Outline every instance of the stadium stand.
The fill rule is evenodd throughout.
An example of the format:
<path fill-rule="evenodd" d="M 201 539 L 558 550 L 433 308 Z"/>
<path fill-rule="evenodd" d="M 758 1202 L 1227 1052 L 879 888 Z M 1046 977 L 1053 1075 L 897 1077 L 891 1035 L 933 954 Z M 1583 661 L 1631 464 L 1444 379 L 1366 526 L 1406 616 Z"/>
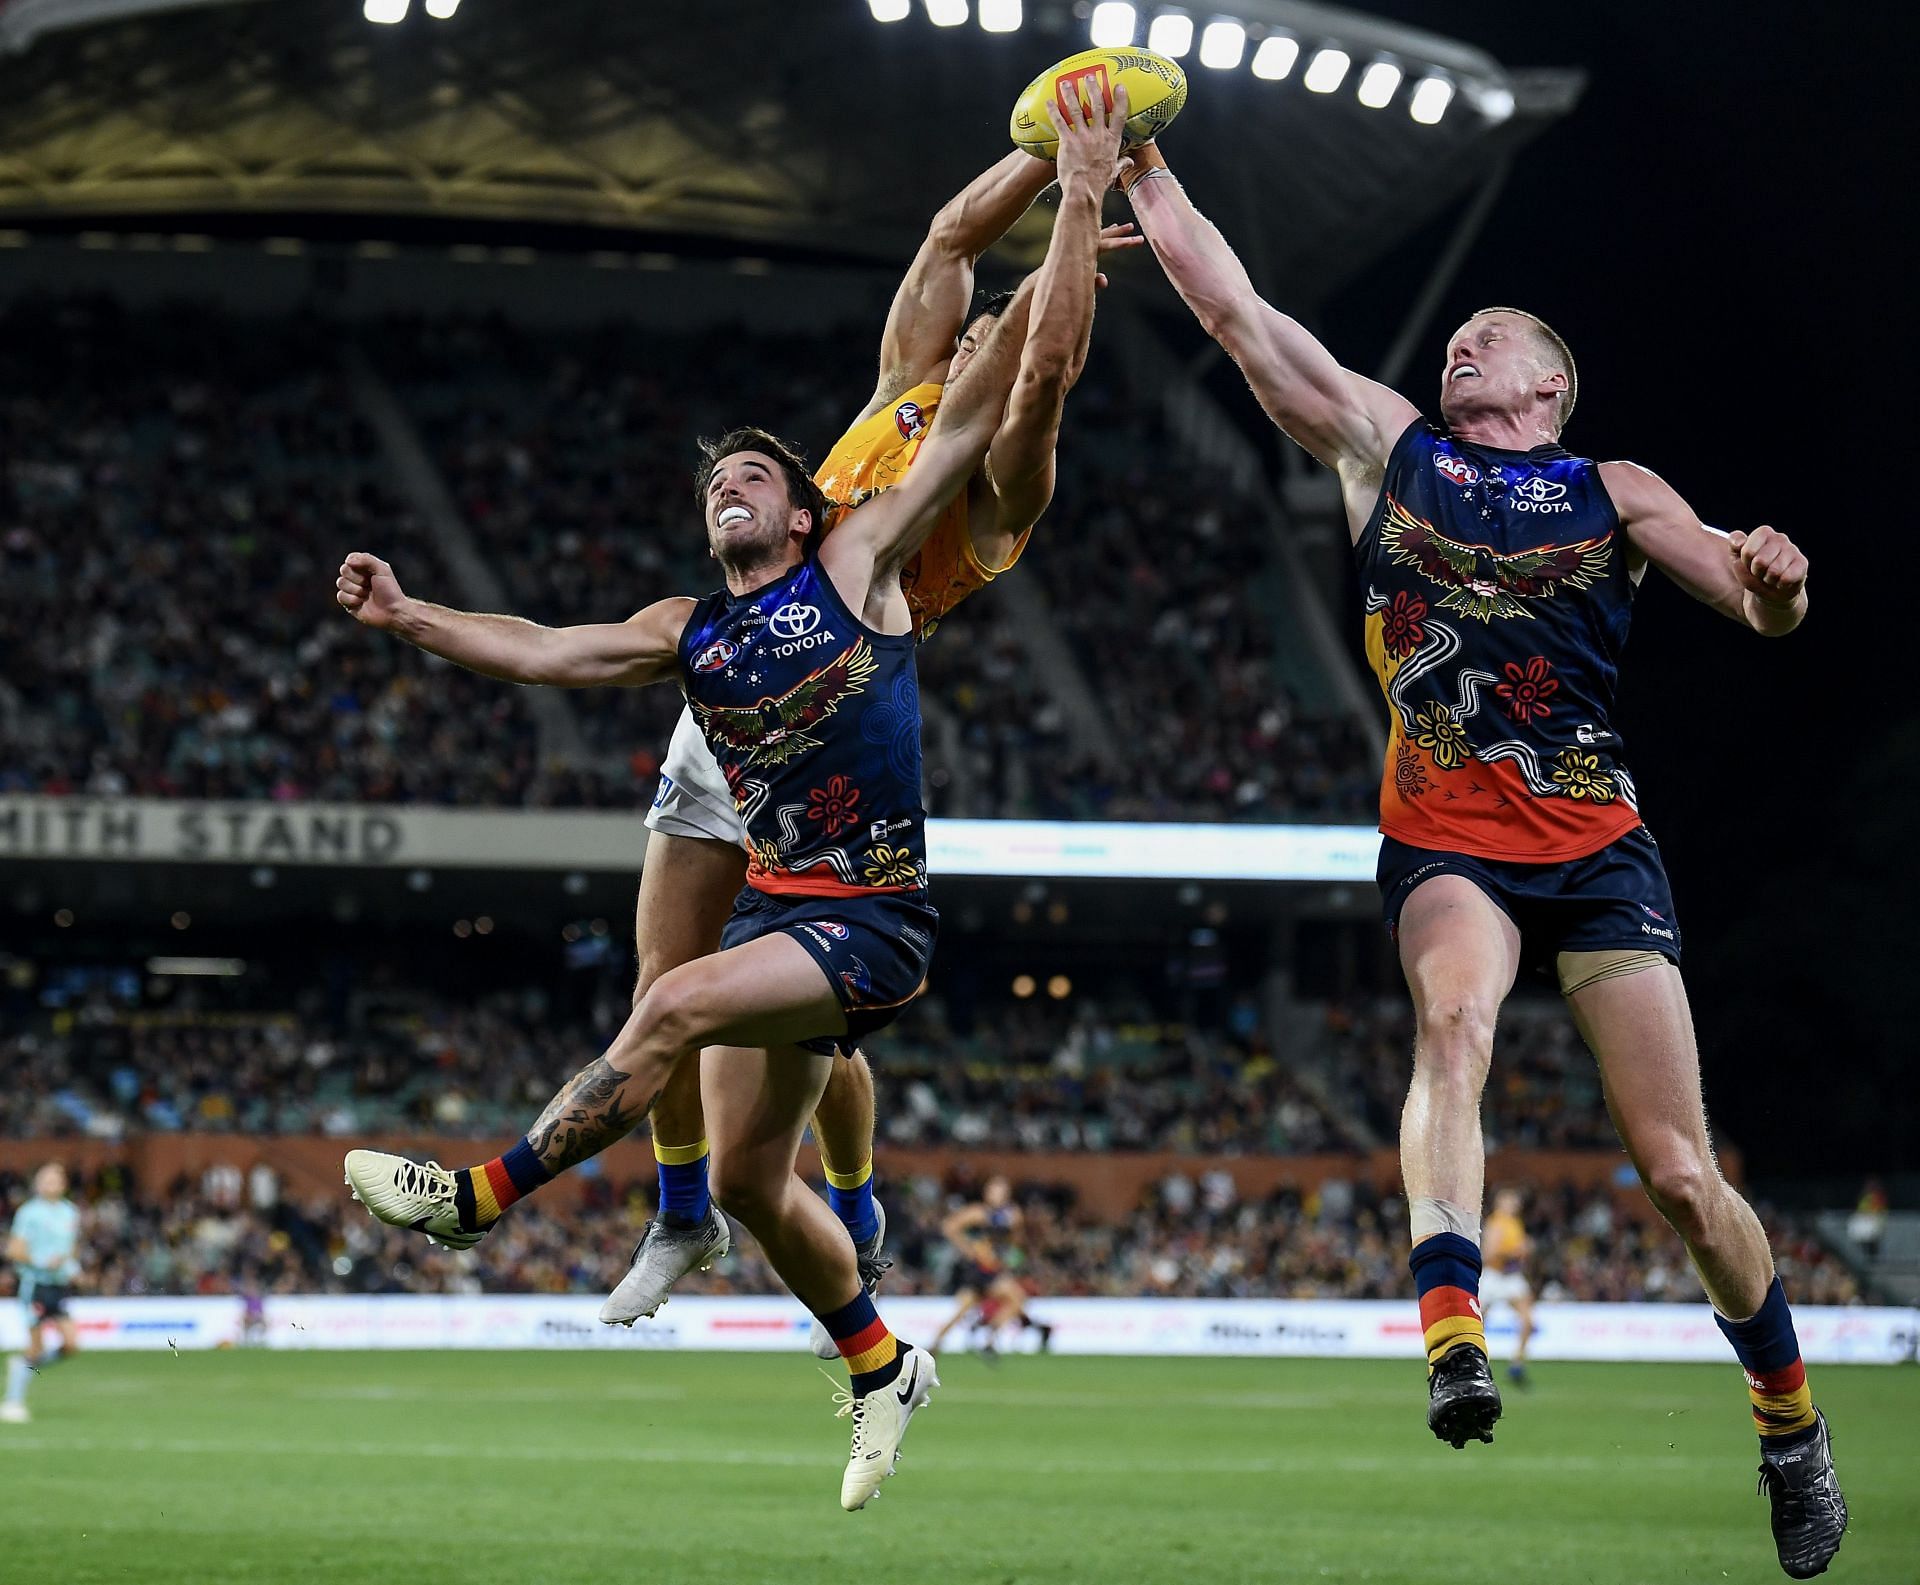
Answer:
<path fill-rule="evenodd" d="M 116 1294 L 384 1292 L 600 1293 L 624 1272 L 637 1228 L 650 1212 L 651 1181 L 618 1186 L 596 1177 L 579 1212 L 554 1215 L 535 1201 L 517 1208 L 483 1244 L 463 1255 L 430 1248 L 335 1199 L 296 1204 L 285 1196 L 271 1169 L 215 1168 L 196 1180 L 141 1186 L 120 1169 L 106 1169 L 80 1187 L 94 1257 L 88 1285 Z M 1336 1179 L 1305 1199 L 1289 1190 L 1257 1203 L 1238 1203 L 1224 1174 L 1167 1178 L 1123 1224 L 1082 1215 L 1070 1189 L 1042 1182 L 1019 1185 L 1029 1231 L 1021 1278 L 1047 1295 L 1284 1296 L 1303 1298 L 1398 1298 L 1404 1284 L 1405 1203 Z M 1544 1300 L 1698 1302 L 1702 1296 L 1678 1240 L 1663 1226 L 1624 1213 L 1610 1194 L 1567 1191 L 1534 1196 L 1527 1215 L 1536 1242 L 1535 1283 Z M 896 1265 L 886 1281 L 892 1293 L 942 1293 L 951 1282 L 953 1253 L 937 1232 L 943 1210 L 977 1190 L 978 1183 L 961 1172 L 943 1182 L 926 1176 L 885 1185 Z M 1802 1303 L 1851 1303 L 1860 1297 L 1854 1279 L 1802 1222 L 1767 1215 L 1784 1280 Z M 681 1292 L 776 1293 L 783 1290 L 750 1239 L 736 1231 L 736 1254 L 713 1272 L 682 1283 Z M 0 1179 L 0 1202 L 12 1209 L 26 1186 Z"/>
<path fill-rule="evenodd" d="M 339 367 L 340 327 L 312 317 L 253 322 L 198 308 L 134 314 L 103 298 L 17 299 L 0 322 L 7 425 L 0 639 L 10 656 L 0 714 L 22 752 L 0 768 L 0 791 L 628 807 L 649 795 L 677 702 L 670 689 L 571 694 L 594 758 L 545 764 L 524 697 L 354 629 L 332 608 L 331 569 L 354 544 L 377 549 L 417 593 L 458 600 L 448 563 L 393 479 Z M 1125 417 L 1108 370 L 1073 399 L 1057 499 L 1024 566 L 1125 749 L 1123 773 L 1073 748 L 1061 701 L 1002 600 L 979 598 L 954 615 L 921 659 L 930 712 L 928 797 L 935 813 L 990 816 L 1245 819 L 1364 817 L 1375 779 L 1364 742 L 1349 722 L 1301 715 L 1273 674 L 1274 622 L 1263 609 L 1264 552 L 1259 535 L 1234 534 L 1234 501 L 1171 462 L 1171 439 L 1151 421 Z M 745 336 L 722 328 L 667 336 L 613 324 L 590 333 L 526 332 L 494 317 L 389 319 L 363 331 L 415 419 L 461 513 L 516 610 L 549 622 L 609 620 L 659 594 L 711 582 L 687 496 L 693 437 L 748 417 L 801 437 L 818 456 L 866 396 L 869 335 Z"/>

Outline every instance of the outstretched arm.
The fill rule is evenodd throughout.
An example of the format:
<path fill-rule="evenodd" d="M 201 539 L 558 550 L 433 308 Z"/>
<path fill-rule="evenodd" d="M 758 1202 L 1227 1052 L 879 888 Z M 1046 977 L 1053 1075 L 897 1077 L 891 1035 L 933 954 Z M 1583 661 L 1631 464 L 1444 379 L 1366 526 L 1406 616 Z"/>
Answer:
<path fill-rule="evenodd" d="M 1340 365 L 1312 333 L 1259 298 L 1242 263 L 1218 231 L 1194 206 L 1153 143 L 1134 149 L 1122 178 L 1141 226 L 1170 280 L 1209 334 L 1236 360 L 1266 411 L 1287 434 L 1319 460 L 1346 476 L 1377 470 L 1417 410 L 1401 395 Z"/>
<path fill-rule="evenodd" d="M 337 582 L 337 602 L 364 625 L 392 633 L 425 650 L 484 675 L 516 683 L 576 687 L 604 685 L 639 686 L 672 677 L 678 666 L 677 646 L 695 602 L 683 597 L 659 601 L 622 623 L 551 628 L 516 617 L 462 612 L 405 596 L 389 564 L 367 553 L 353 552 L 342 565 Z"/>
<path fill-rule="evenodd" d="M 1807 612 L 1808 559 L 1788 537 L 1765 525 L 1749 533 L 1727 533 L 1704 524 L 1683 497 L 1655 473 L 1631 462 L 1602 463 L 1600 473 L 1634 550 L 1697 599 L 1764 637 L 1783 636 L 1797 628 Z"/>
<path fill-rule="evenodd" d="M 951 359 L 972 298 L 976 259 L 1011 227 L 1056 177 L 1053 164 L 1016 149 L 976 178 L 938 212 L 893 300 L 883 334 L 878 383 L 861 418 L 870 416 L 914 386 L 939 376 Z"/>
<path fill-rule="evenodd" d="M 1062 195 L 1048 252 L 1036 278 L 1025 346 L 1005 414 L 991 444 L 984 476 L 992 494 L 990 525 L 970 523 L 976 552 L 985 551 L 988 566 L 1002 565 L 1013 554 L 1018 539 L 1039 519 L 1053 493 L 1056 448 L 1065 399 L 1083 368 L 1091 333 L 1099 256 L 1104 244 L 1100 220 L 1104 192 L 1111 183 L 1128 106 L 1124 87 L 1110 111 L 1100 97 L 1084 107 L 1086 117 L 1063 117 L 1057 162 Z M 990 526 L 992 543 L 983 545 L 983 531 Z"/>

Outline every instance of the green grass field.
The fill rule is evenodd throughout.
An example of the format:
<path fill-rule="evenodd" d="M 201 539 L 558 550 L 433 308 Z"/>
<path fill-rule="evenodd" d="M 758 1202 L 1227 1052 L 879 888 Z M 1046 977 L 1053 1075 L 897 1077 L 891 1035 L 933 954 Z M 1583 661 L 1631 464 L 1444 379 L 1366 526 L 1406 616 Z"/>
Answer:
<path fill-rule="evenodd" d="M 91 1355 L 51 1372 L 35 1386 L 32 1425 L 0 1427 L 0 1579 L 48 1582 L 456 1582 L 461 1585 L 729 1582 L 1039 1585 L 1043 1582 L 1485 1581 L 1622 1585 L 1778 1580 L 1734 1366 L 1550 1366 L 1510 1405 L 1496 1445 L 1453 1452 L 1426 1434 L 1418 1367 L 1373 1362 L 1013 1359 L 994 1369 L 966 1356 L 945 1363 L 946 1386 L 914 1427 L 901 1471 L 867 1512 L 847 1516 L 836 1505 L 847 1431 L 830 1417 L 829 1388 L 804 1358 L 621 1353 Z M 1920 1578 L 1920 1370 L 1823 1367 L 1815 1372 L 1855 1520 L 1831 1579 L 1909 1584 Z"/>

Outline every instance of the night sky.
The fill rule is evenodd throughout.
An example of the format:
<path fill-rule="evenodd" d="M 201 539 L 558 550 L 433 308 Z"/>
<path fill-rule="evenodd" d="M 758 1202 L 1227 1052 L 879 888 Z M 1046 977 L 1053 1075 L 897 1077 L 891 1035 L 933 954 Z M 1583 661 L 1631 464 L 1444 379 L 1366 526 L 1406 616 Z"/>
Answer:
<path fill-rule="evenodd" d="M 1910 387 L 1917 350 L 1911 306 L 1916 29 L 1905 8 L 1539 3 L 1370 1 L 1364 8 L 1481 45 L 1509 66 L 1582 66 L 1591 80 L 1578 109 L 1527 149 L 1408 379 L 1408 394 L 1431 409 L 1444 336 L 1476 306 L 1505 301 L 1536 310 L 1567 336 L 1581 368 L 1581 403 L 1565 442 L 1581 454 L 1640 461 L 1666 476 L 1709 522 L 1730 529 L 1771 522 L 1811 555 L 1810 616 L 1798 634 L 1772 643 L 1745 633 L 1650 574 L 1627 655 L 1619 725 L 1674 882 L 1712 1113 L 1761 1180 L 1920 1166 L 1920 1086 L 1910 998 L 1920 877 L 1910 822 L 1920 807 L 1920 712 L 1903 677 L 1917 601 L 1902 590 L 1913 448 Z M 1326 330 L 1337 354 L 1363 370 L 1374 364 L 1423 274 L 1416 244 L 1334 302 Z"/>

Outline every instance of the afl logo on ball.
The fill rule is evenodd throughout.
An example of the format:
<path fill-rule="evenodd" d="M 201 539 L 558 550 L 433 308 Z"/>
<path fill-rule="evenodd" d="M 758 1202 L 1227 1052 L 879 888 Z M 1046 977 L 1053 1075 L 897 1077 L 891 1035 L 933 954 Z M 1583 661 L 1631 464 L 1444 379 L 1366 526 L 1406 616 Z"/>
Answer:
<path fill-rule="evenodd" d="M 913 401 L 904 401 L 896 408 L 895 417 L 896 425 L 903 439 L 912 439 L 928 428 L 928 421 L 920 404 Z"/>
<path fill-rule="evenodd" d="M 777 608 L 768 619 L 769 630 L 778 637 L 789 639 L 805 636 L 818 627 L 821 617 L 820 609 L 815 606 L 790 603 Z"/>
<path fill-rule="evenodd" d="M 1480 478 L 1479 471 L 1463 459 L 1447 454 L 1439 454 L 1434 457 L 1435 468 L 1455 483 L 1464 486 L 1478 482 Z"/>
<path fill-rule="evenodd" d="M 692 669 L 699 673 L 707 673 L 717 670 L 733 659 L 738 652 L 737 645 L 723 638 L 702 649 L 692 660 Z"/>

